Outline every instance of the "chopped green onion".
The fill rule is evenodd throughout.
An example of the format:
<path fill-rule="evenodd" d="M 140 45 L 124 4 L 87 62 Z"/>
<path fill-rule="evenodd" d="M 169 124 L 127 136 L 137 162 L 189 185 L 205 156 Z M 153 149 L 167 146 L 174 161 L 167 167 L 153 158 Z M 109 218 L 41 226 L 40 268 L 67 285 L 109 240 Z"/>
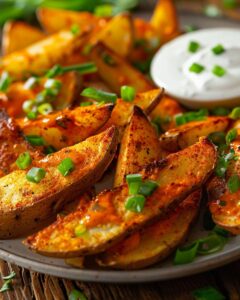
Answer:
<path fill-rule="evenodd" d="M 8 280 L 12 279 L 16 277 L 16 274 L 13 270 L 9 275 L 5 276 L 2 277 L 3 280 Z"/>
<path fill-rule="evenodd" d="M 194 260 L 197 254 L 198 246 L 199 246 L 199 242 L 197 241 L 191 244 L 191 245 L 180 248 L 177 249 L 174 259 L 174 264 L 177 265 L 185 264 L 190 263 Z"/>
<path fill-rule="evenodd" d="M 56 96 L 56 91 L 54 90 L 49 89 L 45 89 L 43 90 L 39 93 L 37 94 L 35 98 L 35 102 L 37 105 L 41 104 L 45 102 L 50 102 L 54 100 Z"/>
<path fill-rule="evenodd" d="M 240 118 L 240 107 L 235 107 L 230 114 L 230 118 L 231 118 L 235 120 Z"/>
<path fill-rule="evenodd" d="M 60 80 L 56 80 L 56 79 L 51 78 L 47 80 L 44 85 L 44 88 L 51 90 L 51 94 L 55 96 L 58 94 L 62 86 L 62 82 Z"/>
<path fill-rule="evenodd" d="M 148 181 L 143 182 L 140 187 L 139 192 L 139 194 L 146 196 L 150 196 L 158 186 L 158 183 L 154 181 L 150 180 L 146 180 Z"/>
<path fill-rule="evenodd" d="M 39 80 L 37 77 L 30 77 L 24 84 L 24 88 L 27 89 L 32 89 L 38 84 Z"/>
<path fill-rule="evenodd" d="M 223 2 L 224 8 L 231 9 L 232 9 L 236 8 L 238 4 L 237 0 L 223 0 Z"/>
<path fill-rule="evenodd" d="M 51 154 L 57 151 L 53 146 L 49 145 L 44 148 L 44 152 L 46 155 Z"/>
<path fill-rule="evenodd" d="M 87 297 L 81 292 L 79 290 L 73 289 L 69 295 L 68 298 L 68 300 L 87 300 Z"/>
<path fill-rule="evenodd" d="M 35 104 L 34 100 L 27 100 L 23 102 L 22 108 L 25 113 L 28 113 L 33 110 L 33 109 L 35 105 Z"/>
<path fill-rule="evenodd" d="M 51 104 L 49 103 L 45 103 L 41 104 L 38 108 L 38 112 L 43 115 L 47 115 L 52 112 L 53 112 L 53 108 Z"/>
<path fill-rule="evenodd" d="M 141 182 L 135 181 L 137 182 L 133 182 L 129 184 L 129 195 L 134 195 L 138 194 L 139 188 L 140 190 Z"/>
<path fill-rule="evenodd" d="M 31 165 L 32 161 L 31 157 L 29 152 L 25 152 L 19 155 L 17 160 L 16 161 L 17 166 L 21 169 L 23 170 L 28 168 Z"/>
<path fill-rule="evenodd" d="M 59 65 L 55 65 L 46 73 L 46 77 L 49 78 L 53 78 L 57 76 L 62 75 L 62 67 Z"/>
<path fill-rule="evenodd" d="M 89 63 L 78 64 L 80 65 L 74 65 L 63 67 L 59 65 L 56 65 L 46 73 L 46 77 L 48 78 L 52 78 L 63 74 L 67 72 L 74 71 L 76 71 L 83 75 L 84 74 L 89 74 L 94 73 L 98 70 L 97 69 L 96 65 L 92 62 L 87 62 Z"/>
<path fill-rule="evenodd" d="M 100 5 L 95 8 L 94 10 L 94 14 L 99 17 L 111 17 L 113 14 L 113 6 L 109 4 L 103 4 L 105 5 Z"/>
<path fill-rule="evenodd" d="M 215 233 L 212 233 L 206 237 L 199 240 L 199 244 L 198 248 L 197 253 L 201 255 L 206 255 L 214 253 L 219 251 L 222 250 L 226 243 L 226 238 L 223 237 Z"/>
<path fill-rule="evenodd" d="M 223 154 L 219 156 L 215 170 L 215 174 L 219 177 L 224 177 L 229 164 L 231 160 L 235 159 L 235 153 L 233 149 L 232 148 L 228 154 Z"/>
<path fill-rule="evenodd" d="M 80 33 L 80 29 L 78 24 L 73 24 L 71 28 L 71 31 L 73 35 L 78 35 Z"/>
<path fill-rule="evenodd" d="M 126 180 L 128 184 L 128 185 L 134 182 L 140 182 L 141 184 L 142 180 L 142 175 L 140 174 L 130 174 L 126 176 Z"/>
<path fill-rule="evenodd" d="M 223 144 L 225 144 L 225 133 L 223 132 L 215 132 L 211 133 L 208 137 L 215 145 L 219 146 Z"/>
<path fill-rule="evenodd" d="M 219 65 L 215 65 L 212 70 L 212 73 L 218 77 L 222 77 L 226 74 L 226 70 L 220 66 Z"/>
<path fill-rule="evenodd" d="M 111 66 L 116 66 L 116 63 L 113 57 L 109 54 L 105 52 L 103 52 L 101 56 L 103 61 L 108 65 Z"/>
<path fill-rule="evenodd" d="M 194 53 L 198 51 L 200 47 L 200 44 L 199 43 L 195 41 L 191 41 L 188 46 L 188 51 L 192 53 Z"/>
<path fill-rule="evenodd" d="M 98 90 L 94 88 L 89 87 L 89 88 L 84 89 L 81 94 L 82 96 L 87 97 L 93 99 L 97 101 L 103 101 L 105 103 L 115 103 L 117 99 L 117 95 L 113 93 L 106 92 L 101 90 Z"/>
<path fill-rule="evenodd" d="M 175 115 L 175 121 L 177 126 L 179 126 L 187 123 L 193 121 L 201 121 L 205 119 L 208 115 L 208 110 L 206 109 L 200 109 L 199 111 L 193 112 L 189 112 Z"/>
<path fill-rule="evenodd" d="M 193 32 L 199 29 L 198 28 L 196 25 L 185 25 L 184 28 L 185 32 L 190 33 L 191 32 Z"/>
<path fill-rule="evenodd" d="M 203 70 L 204 72 L 205 67 L 197 63 L 194 63 L 190 66 L 189 71 L 197 74 L 198 74 L 202 72 Z"/>
<path fill-rule="evenodd" d="M 137 213 L 141 213 L 144 207 L 145 203 L 145 197 L 142 195 L 134 195 L 129 197 L 128 197 L 126 202 L 125 205 L 125 209 Z"/>
<path fill-rule="evenodd" d="M 237 135 L 237 130 L 238 129 L 234 128 L 230 130 L 229 130 L 226 136 L 226 144 L 229 145 L 230 145 L 231 142 L 236 139 Z"/>
<path fill-rule="evenodd" d="M 192 294 L 195 300 L 224 300 L 226 299 L 224 295 L 221 294 L 218 290 L 213 287 L 205 287 L 193 291 Z"/>
<path fill-rule="evenodd" d="M 31 145 L 36 146 L 43 146 L 45 143 L 44 139 L 40 136 L 34 135 L 29 135 L 25 136 L 26 139 Z"/>
<path fill-rule="evenodd" d="M 86 102 L 81 102 L 80 105 L 81 107 L 85 107 L 93 105 L 93 103 L 89 101 L 84 101 Z"/>
<path fill-rule="evenodd" d="M 212 115 L 221 116 L 226 116 L 230 113 L 230 109 L 225 107 L 217 107 L 211 110 Z"/>
<path fill-rule="evenodd" d="M 134 100 L 136 93 L 136 92 L 135 88 L 134 88 L 130 86 L 122 86 L 121 89 L 121 97 L 124 101 L 128 102 L 132 102 Z"/>
<path fill-rule="evenodd" d="M 38 113 L 34 111 L 31 111 L 26 114 L 28 115 L 26 115 L 29 120 L 33 120 L 37 118 L 38 114 Z"/>
<path fill-rule="evenodd" d="M 34 183 L 38 183 L 45 177 L 46 173 L 46 171 L 42 168 L 40 168 L 34 167 L 30 169 L 26 175 L 27 180 Z"/>
<path fill-rule="evenodd" d="M 235 175 L 232 175 L 229 179 L 227 183 L 228 188 L 230 192 L 231 193 L 235 193 L 239 190 L 240 186 L 240 179 L 238 175 L 237 174 L 233 174 Z"/>
<path fill-rule="evenodd" d="M 84 234 L 86 233 L 87 229 L 83 224 L 79 224 L 79 226 L 78 224 L 74 231 L 76 237 L 80 237 Z"/>
<path fill-rule="evenodd" d="M 66 176 L 70 174 L 74 169 L 74 164 L 71 158 L 65 158 L 65 160 L 64 158 L 58 166 L 58 169 L 60 173 L 64 176 Z"/>
<path fill-rule="evenodd" d="M 0 290 L 0 294 L 1 293 L 14 289 L 12 287 L 12 280 L 8 280 L 4 282 Z"/>
<path fill-rule="evenodd" d="M 225 237 L 225 238 L 230 236 L 230 232 L 216 225 L 213 230 L 213 232 L 214 232 L 219 235 Z"/>
<path fill-rule="evenodd" d="M 1 74 L 0 81 L 0 91 L 2 92 L 6 92 L 8 89 L 12 81 L 12 79 L 9 74 L 9 73 L 5 71 Z"/>
<path fill-rule="evenodd" d="M 216 46 L 212 48 L 212 52 L 216 55 L 219 55 L 225 52 L 225 51 L 224 47 L 220 44 L 216 45 Z"/>

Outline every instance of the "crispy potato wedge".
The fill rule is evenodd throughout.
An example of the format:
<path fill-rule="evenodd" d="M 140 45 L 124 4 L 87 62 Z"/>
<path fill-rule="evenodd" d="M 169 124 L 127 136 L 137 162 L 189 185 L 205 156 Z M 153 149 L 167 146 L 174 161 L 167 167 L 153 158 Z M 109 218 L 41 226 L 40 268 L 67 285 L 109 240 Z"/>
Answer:
<path fill-rule="evenodd" d="M 231 121 L 229 117 L 223 117 L 217 116 L 219 117 L 209 117 L 202 121 L 194 121 L 180 126 L 174 129 L 172 129 L 164 133 L 160 138 L 160 143 L 162 148 L 170 152 L 175 152 L 181 149 L 183 149 L 195 143 L 199 140 L 199 137 L 206 136 L 212 133 L 221 131 L 225 132 L 229 126 Z"/>
<path fill-rule="evenodd" d="M 0 206 L 0 238 L 11 238 L 19 236 L 33 229 L 60 209 L 62 204 L 71 200 L 83 191 L 86 190 L 99 180 L 110 163 L 114 156 L 117 144 L 117 133 L 116 128 L 112 127 L 101 134 L 91 137 L 85 141 L 76 145 L 62 150 L 44 158 L 38 162 L 35 162 L 35 166 L 39 166 L 45 169 L 46 175 L 38 184 L 30 182 L 26 179 L 27 170 L 18 170 L 0 179 L 0 191 L 1 195 Z M 57 167 L 62 160 L 67 157 L 71 158 L 74 163 L 74 169 L 68 176 L 64 177 L 59 171 Z"/>
<path fill-rule="evenodd" d="M 98 256 L 97 259 L 99 265 L 106 267 L 122 269 L 137 269 L 146 267 L 155 263 L 169 256 L 180 243 L 184 241 L 192 223 L 197 215 L 201 198 L 201 191 L 197 190 L 191 194 L 173 211 L 168 214 L 160 221 L 143 229 L 143 231 L 134 234 L 122 242 L 114 246 Z M 69 263 L 73 264 L 77 261 L 73 259 L 75 261 Z"/>
<path fill-rule="evenodd" d="M 68 10 L 64 10 L 51 8 L 46 8 L 42 7 L 37 10 L 37 17 L 41 25 L 46 32 L 51 33 L 55 33 L 61 30 L 70 28 L 73 25 L 78 25 L 81 30 L 83 30 L 89 27 L 94 27 L 97 22 L 98 22 L 98 18 L 92 14 L 87 12 L 77 12 Z"/>
<path fill-rule="evenodd" d="M 106 27 L 101 30 L 98 37 L 98 40 L 103 42 L 106 46 L 114 51 L 114 52 L 123 57 L 127 57 L 132 49 L 134 40 L 133 21 L 130 13 L 124 13 L 118 15 L 114 17 L 107 23 Z"/>
<path fill-rule="evenodd" d="M 15 162 L 19 155 L 25 152 L 29 152 L 33 160 L 40 159 L 42 156 L 38 150 L 32 148 L 26 141 L 22 135 L 20 129 L 14 121 L 14 120 L 7 115 L 5 111 L 1 109 L 0 112 L 0 175 L 1 177 L 8 174 L 14 170 L 18 169 L 18 168 Z"/>
<path fill-rule="evenodd" d="M 135 88 L 137 93 L 147 91 L 155 88 L 154 87 L 153 83 L 148 80 L 145 76 L 136 69 L 129 64 L 126 60 L 115 53 L 110 49 L 105 46 L 104 44 L 99 42 L 93 48 L 90 54 L 90 58 L 94 61 L 98 68 L 98 72 L 101 77 L 110 87 L 113 91 L 119 94 L 120 93 L 120 89 L 122 85 L 129 85 Z"/>
<path fill-rule="evenodd" d="M 154 28 L 155 28 L 158 33 L 162 43 L 164 43 L 172 39 L 178 35 L 179 35 L 181 31 L 179 23 L 175 6 L 172 0 L 159 0 L 154 11 L 151 19 L 150 22 Z"/>
<path fill-rule="evenodd" d="M 22 50 L 30 45 L 39 41 L 45 37 L 45 34 L 41 31 L 35 27 L 32 26 L 27 23 L 19 21 L 10 21 L 6 23 L 5 24 L 3 29 L 2 42 L 2 51 L 3 55 L 6 55 L 16 51 Z"/>
<path fill-rule="evenodd" d="M 135 173 L 142 169 L 145 166 L 155 161 L 160 159 L 160 147 L 158 137 L 156 131 L 142 111 L 141 109 L 135 106 L 129 125 L 125 129 L 121 143 L 120 149 L 114 181 L 114 187 L 120 186 L 124 183 L 126 175 Z"/>
<path fill-rule="evenodd" d="M 220 178 L 216 176 L 210 181 L 207 187 L 208 194 L 209 198 L 209 208 L 211 212 L 214 222 L 218 225 L 224 228 L 234 234 L 240 234 L 240 213 L 239 204 L 240 194 L 240 190 L 234 193 L 230 193 L 227 183 L 228 179 L 233 175 L 237 175 L 240 176 L 240 160 L 239 162 L 240 154 L 240 136 L 231 144 L 231 148 L 234 149 L 237 160 L 232 160 L 226 174 L 226 179 Z"/>
<path fill-rule="evenodd" d="M 159 119 L 161 123 L 161 127 L 163 131 L 165 131 L 176 127 L 176 125 L 173 117 L 177 114 L 183 113 L 185 111 L 177 101 L 167 95 L 164 95 L 161 100 L 160 102 L 151 113 L 150 116 L 152 120 L 154 120 Z"/>
<path fill-rule="evenodd" d="M 48 256 L 63 257 L 67 258 L 98 253 L 103 251 L 123 239 L 129 234 L 141 228 L 146 224 L 152 222 L 156 219 L 164 216 L 167 210 L 176 206 L 180 203 L 191 193 L 202 185 L 212 172 L 216 162 L 216 150 L 213 144 L 206 139 L 202 139 L 197 143 L 177 153 L 169 155 L 166 159 L 148 166 L 143 172 L 143 177 L 155 180 L 159 183 L 159 186 L 151 196 L 146 199 L 146 203 L 142 213 L 135 213 L 125 209 L 125 202 L 128 195 L 128 186 L 125 184 L 113 190 L 104 192 L 97 196 L 95 200 L 91 202 L 88 209 L 84 213 L 77 211 L 58 221 L 47 228 L 29 237 L 25 242 L 31 249 Z M 86 237 L 75 237 L 74 230 L 80 224 L 87 227 Z"/>
<path fill-rule="evenodd" d="M 10 54 L 1 58 L 0 63 L 0 72 L 4 70 L 8 72 L 16 80 L 20 80 L 32 75 L 33 74 L 38 75 L 42 75 L 51 67 L 55 64 L 60 63 L 73 53 L 79 46 L 83 44 L 87 33 L 83 31 L 78 34 L 74 34 L 70 31 L 65 31 L 61 31 L 40 41 L 24 49 Z"/>
<path fill-rule="evenodd" d="M 19 125 L 21 129 L 25 135 L 37 135 L 42 136 L 47 144 L 52 146 L 57 149 L 60 149 L 69 146 L 71 146 L 84 140 L 97 132 L 108 120 L 110 118 L 113 107 L 112 103 L 101 106 L 94 105 L 86 107 L 78 107 L 72 110 L 68 109 L 63 110 L 55 113 L 50 114 L 46 116 L 40 116 L 35 120 L 21 119 L 17 120 Z"/>

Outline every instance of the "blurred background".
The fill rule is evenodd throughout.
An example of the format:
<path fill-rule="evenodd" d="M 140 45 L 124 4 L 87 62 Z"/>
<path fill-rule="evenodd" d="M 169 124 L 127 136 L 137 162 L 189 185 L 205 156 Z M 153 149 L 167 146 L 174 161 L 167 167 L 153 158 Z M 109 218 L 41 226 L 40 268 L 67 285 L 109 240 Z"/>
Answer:
<path fill-rule="evenodd" d="M 137 10 L 144 11 L 151 10 L 156 2 L 155 0 L 0 0 L 0 26 L 2 26 L 6 20 L 13 19 L 20 19 L 32 22 L 35 22 L 35 11 L 37 7 L 41 6 L 64 9 L 77 10 L 85 10 L 93 12 L 98 15 L 103 16 L 110 16 L 126 10 Z M 215 18 L 224 17 L 240 21 L 240 0 L 176 0 L 175 2 L 178 9 L 182 11 L 207 15 L 208 17 Z"/>

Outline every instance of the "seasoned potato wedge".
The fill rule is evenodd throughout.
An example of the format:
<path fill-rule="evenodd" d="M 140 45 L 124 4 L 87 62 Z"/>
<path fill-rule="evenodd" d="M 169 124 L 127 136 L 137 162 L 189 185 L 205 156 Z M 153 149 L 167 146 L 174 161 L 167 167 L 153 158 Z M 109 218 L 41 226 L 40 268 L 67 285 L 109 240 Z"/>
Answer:
<path fill-rule="evenodd" d="M 125 129 L 121 143 L 120 151 L 118 159 L 114 182 L 114 186 L 116 187 L 124 183 L 125 177 L 128 174 L 132 174 L 137 172 L 145 166 L 150 163 L 160 159 L 160 147 L 158 137 L 156 131 L 142 111 L 141 109 L 135 106 L 134 111 L 129 124 Z"/>
<path fill-rule="evenodd" d="M 39 116 L 36 120 L 20 119 L 18 121 L 21 129 L 25 135 L 37 135 L 42 136 L 47 144 L 52 146 L 57 149 L 59 149 L 76 144 L 84 140 L 97 132 L 108 120 L 110 118 L 113 107 L 112 103 L 101 106 L 94 105 L 86 107 L 78 107 L 72 110 L 68 109 L 63 110 L 55 113 L 50 114 L 46 116 Z"/>
<path fill-rule="evenodd" d="M 122 85 L 129 85 L 135 88 L 137 92 L 142 92 L 150 90 L 154 88 L 153 83 L 148 80 L 145 76 L 133 67 L 123 58 L 118 55 L 108 48 L 102 43 L 99 42 L 92 50 L 90 54 L 91 59 L 94 61 L 97 66 L 99 74 L 104 81 L 110 86 L 113 91 L 119 94 Z"/>
<path fill-rule="evenodd" d="M 229 126 L 231 121 L 228 117 L 209 117 L 205 120 L 201 121 L 194 121 L 180 126 L 174 129 L 172 129 L 164 133 L 160 138 L 160 143 L 162 148 L 170 152 L 175 152 L 181 149 L 183 149 L 195 143 L 199 140 L 199 137 L 206 136 L 212 133 L 221 131 L 225 132 Z"/>
<path fill-rule="evenodd" d="M 212 172 L 216 162 L 216 148 L 206 139 L 201 139 L 201 141 L 194 145 L 177 153 L 170 155 L 164 160 L 148 166 L 143 172 L 143 177 L 157 181 L 159 186 L 150 197 L 146 198 L 146 203 L 141 213 L 135 213 L 125 209 L 125 202 L 128 195 L 128 186 L 125 184 L 113 190 L 107 191 L 102 193 L 90 204 L 85 213 L 77 211 L 58 221 L 52 225 L 36 234 L 29 237 L 25 242 L 31 249 L 48 256 L 65 257 L 74 257 L 89 254 L 99 253 L 125 237 L 130 233 L 135 231 L 142 227 L 146 224 L 164 216 L 167 210 L 176 206 L 180 203 L 192 192 L 200 187 Z M 79 225 L 87 227 L 86 236 L 76 237 L 75 232 L 75 228 Z"/>
<path fill-rule="evenodd" d="M 45 34 L 41 31 L 35 27 L 32 26 L 27 23 L 19 21 L 10 21 L 6 23 L 5 23 L 3 31 L 2 40 L 2 53 L 5 55 L 9 54 L 13 52 L 18 51 L 27 47 L 30 45 L 39 41 L 45 37 Z"/>
<path fill-rule="evenodd" d="M 11 117 L 10 119 L 4 110 L 0 110 L 0 175 L 1 177 L 8 174 L 14 170 L 18 169 L 18 168 L 15 162 L 19 155 L 25 152 L 29 152 L 33 160 L 41 158 L 41 154 L 37 150 L 32 148 L 26 141 L 22 135 L 20 129 Z"/>
<path fill-rule="evenodd" d="M 1 195 L 0 206 L 0 238 L 10 238 L 19 236 L 33 229 L 60 209 L 62 204 L 71 200 L 83 191 L 92 186 L 102 175 L 112 160 L 115 153 L 117 142 L 117 133 L 116 128 L 112 127 L 101 134 L 91 137 L 85 141 L 76 145 L 62 150 L 44 158 L 38 162 L 35 162 L 35 166 L 44 168 L 46 172 L 46 176 L 38 184 L 30 182 L 26 178 L 27 170 L 21 170 L 15 171 L 0 179 L 0 191 Z M 74 169 L 69 175 L 64 177 L 59 171 L 57 167 L 64 158 L 71 158 L 74 164 Z"/>
<path fill-rule="evenodd" d="M 175 37 L 181 33 L 175 6 L 172 0 L 159 0 L 157 4 L 150 22 L 154 28 L 155 28 L 158 33 L 162 43 L 164 43 Z"/>
<path fill-rule="evenodd" d="M 175 248 L 182 242 L 183 242 L 198 211 L 201 198 L 201 191 L 197 190 L 190 195 L 173 211 L 168 214 L 160 221 L 143 229 L 143 230 L 132 235 L 122 242 L 114 246 L 98 256 L 97 259 L 99 265 L 106 267 L 124 269 L 137 269 L 146 267 L 155 263 L 165 258 L 174 251 Z M 76 260 L 69 262 L 73 264 Z"/>
<path fill-rule="evenodd" d="M 87 12 L 77 12 L 68 10 L 64 10 L 51 8 L 46 8 L 42 7 L 37 10 L 37 16 L 40 23 L 44 30 L 48 32 L 49 33 L 55 33 L 59 31 L 64 29 L 68 29 L 73 25 L 77 24 L 82 31 L 86 28 L 90 27 L 94 27 L 98 20 L 98 18 L 92 14 L 91 14 Z"/>
<path fill-rule="evenodd" d="M 127 57 L 132 49 L 133 45 L 134 38 L 133 25 L 133 21 L 131 15 L 128 13 L 123 13 L 113 17 L 111 21 L 109 21 L 105 28 L 102 29 L 99 34 L 98 39 L 100 41 L 101 41 L 108 47 L 121 56 L 126 57 Z"/>
<path fill-rule="evenodd" d="M 220 178 L 216 176 L 211 180 L 207 187 L 209 199 L 209 206 L 214 222 L 234 234 L 240 234 L 240 212 L 239 203 L 240 195 L 240 191 L 238 188 L 237 192 L 231 193 L 227 185 L 227 181 L 232 175 L 236 175 L 240 176 L 240 160 L 239 162 L 240 154 L 240 136 L 231 144 L 231 148 L 235 150 L 235 155 L 237 159 L 232 160 L 230 165 L 227 170 L 226 179 Z"/>
<path fill-rule="evenodd" d="M 10 54 L 1 58 L 0 63 L 0 72 L 4 70 L 8 72 L 15 79 L 21 80 L 29 75 L 31 76 L 32 74 L 41 75 L 48 69 L 55 64 L 60 63 L 65 60 L 65 58 L 71 55 L 85 40 L 86 32 L 82 31 L 82 32 L 78 34 L 74 34 L 70 31 L 61 31 L 38 42 L 24 49 Z"/>

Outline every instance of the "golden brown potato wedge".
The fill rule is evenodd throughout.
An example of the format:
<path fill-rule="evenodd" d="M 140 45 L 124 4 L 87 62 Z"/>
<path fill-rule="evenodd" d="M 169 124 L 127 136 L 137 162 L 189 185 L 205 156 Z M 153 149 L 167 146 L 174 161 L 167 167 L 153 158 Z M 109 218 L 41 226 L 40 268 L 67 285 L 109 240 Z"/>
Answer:
<path fill-rule="evenodd" d="M 141 109 L 135 106 L 129 125 L 125 129 L 121 143 L 120 149 L 114 181 L 114 187 L 120 186 L 124 183 L 126 175 L 136 173 L 148 164 L 160 159 L 160 147 L 159 143 L 158 136 L 155 129 L 148 120 L 144 114 Z"/>
<path fill-rule="evenodd" d="M 128 13 L 124 13 L 116 16 L 112 18 L 112 20 L 107 23 L 106 27 L 101 30 L 97 38 L 98 40 L 103 42 L 106 46 L 114 51 L 114 52 L 123 57 L 127 57 L 132 49 L 133 45 L 134 38 L 133 25 L 133 21 L 131 15 Z"/>
<path fill-rule="evenodd" d="M 52 146 L 57 149 L 60 149 L 69 146 L 71 146 L 84 140 L 97 132 L 108 120 L 110 118 L 113 107 L 112 103 L 101 106 L 94 105 L 86 107 L 78 107 L 72 110 L 68 109 L 63 110 L 55 113 L 50 114 L 46 116 L 40 116 L 35 120 L 21 119 L 17 120 L 19 125 L 21 129 L 25 135 L 35 135 L 42 136 L 46 144 Z"/>
<path fill-rule="evenodd" d="M 45 37 L 45 34 L 41 31 L 35 27 L 32 26 L 27 23 L 19 21 L 8 21 L 10 22 L 5 23 L 3 30 L 2 41 L 2 51 L 3 55 L 6 55 L 16 51 L 18 51 L 27 47 L 30 45 L 39 41 Z"/>
<path fill-rule="evenodd" d="M 89 27 L 94 27 L 98 21 L 98 18 L 92 14 L 91 14 L 87 12 L 77 12 L 68 10 L 64 10 L 51 8 L 46 8 L 42 7 L 37 10 L 37 16 L 40 23 L 44 30 L 48 32 L 49 33 L 55 33 L 59 31 L 64 29 L 68 29 L 73 25 L 78 25 L 80 30 L 83 30 Z"/>
<path fill-rule="evenodd" d="M 163 217 L 168 209 L 175 207 L 179 204 L 191 193 L 202 185 L 212 172 L 215 166 L 216 160 L 216 148 L 206 139 L 202 139 L 197 143 L 177 153 L 169 155 L 166 159 L 148 166 L 143 172 L 143 178 L 148 178 L 158 182 L 159 186 L 150 197 L 147 197 L 145 205 L 141 213 L 135 213 L 125 209 L 125 202 L 128 195 L 128 186 L 125 184 L 113 190 L 103 192 L 92 201 L 88 209 L 83 213 L 77 211 L 58 221 L 52 225 L 36 234 L 29 237 L 25 242 L 31 249 L 45 255 L 59 257 L 73 257 L 102 252 L 131 233 L 141 228 L 146 224 L 153 221 L 157 218 Z M 75 229 L 79 224 L 86 227 L 86 235 L 77 238 L 75 234 Z"/>
<path fill-rule="evenodd" d="M 0 208 L 0 238 L 11 238 L 19 236 L 33 229 L 60 209 L 62 204 L 71 200 L 79 194 L 90 187 L 98 180 L 99 180 L 112 160 L 117 146 L 117 133 L 116 128 L 112 127 L 101 134 L 91 137 L 83 142 L 71 147 L 62 150 L 44 158 L 38 162 L 35 162 L 35 166 L 44 168 L 46 172 L 46 176 L 38 183 L 33 183 L 27 180 L 26 176 L 27 170 L 18 170 L 0 179 L 0 191 L 1 195 Z M 58 170 L 59 163 L 66 158 L 71 158 L 74 164 L 74 169 L 69 175 L 64 177 Z"/>
<path fill-rule="evenodd" d="M 165 131 L 176 127 L 175 121 L 173 117 L 177 114 L 183 113 L 185 111 L 177 101 L 167 95 L 164 95 L 161 100 L 160 102 L 152 112 L 150 116 L 153 121 L 155 120 L 159 120 L 160 121 L 162 130 Z"/>
<path fill-rule="evenodd" d="M 201 198 L 201 191 L 197 190 L 190 195 L 173 211 L 169 213 L 160 221 L 143 229 L 143 231 L 134 234 L 122 242 L 114 246 L 98 256 L 97 259 L 99 265 L 106 267 L 124 269 L 137 269 L 146 267 L 155 263 L 169 256 L 180 243 L 184 241 L 192 223 L 197 215 Z M 75 258 L 71 263 L 72 265 L 77 262 Z"/>
<path fill-rule="evenodd" d="M 183 149 L 195 143 L 199 140 L 199 137 L 206 136 L 214 132 L 225 132 L 229 126 L 231 121 L 229 117 L 223 117 L 217 116 L 219 117 L 209 117 L 202 121 L 194 121 L 180 126 L 174 129 L 172 129 L 164 133 L 160 138 L 160 143 L 162 148 L 170 152 L 175 152 L 181 149 Z"/>
<path fill-rule="evenodd" d="M 233 159 L 228 167 L 225 179 L 215 176 L 209 183 L 207 187 L 209 199 L 209 208 L 211 212 L 214 222 L 218 225 L 235 234 L 240 234 L 240 210 L 239 206 L 240 192 L 239 188 L 235 193 L 231 193 L 227 185 L 227 181 L 232 175 L 236 175 L 240 176 L 240 160 L 239 162 L 240 154 L 240 136 L 231 144 L 231 148 L 234 149 L 237 160 Z"/>
<path fill-rule="evenodd" d="M 10 54 L 1 58 L 0 63 L 0 72 L 6 71 L 16 80 L 20 80 L 32 75 L 33 74 L 38 75 L 42 75 L 50 68 L 55 64 L 60 63 L 73 53 L 80 45 L 83 45 L 86 36 L 86 32 L 82 31 L 82 32 L 78 34 L 74 34 L 70 31 L 65 31 L 61 31 L 38 42 L 24 49 Z"/>
<path fill-rule="evenodd" d="M 101 77 L 110 87 L 113 91 L 119 94 L 121 86 L 125 85 L 129 85 L 135 88 L 137 93 L 147 91 L 155 88 L 153 83 L 148 80 L 145 76 L 136 69 L 129 64 L 126 60 L 115 53 L 110 49 L 106 47 L 103 43 L 99 43 L 95 46 L 94 46 L 90 54 L 91 59 L 94 61 L 98 69 L 98 72 Z"/>
<path fill-rule="evenodd" d="M 150 22 L 154 28 L 155 28 L 158 33 L 162 43 L 164 43 L 170 40 L 180 34 L 180 28 L 176 11 L 175 6 L 172 0 L 159 0 L 157 4 L 151 19 Z"/>
<path fill-rule="evenodd" d="M 8 174 L 14 170 L 18 169 L 18 168 L 15 162 L 20 154 L 25 152 L 29 152 L 33 160 L 40 159 L 42 155 L 37 150 L 32 148 L 26 141 L 22 135 L 20 129 L 12 118 L 9 117 L 4 110 L 0 110 L 0 175 L 1 177 Z"/>

